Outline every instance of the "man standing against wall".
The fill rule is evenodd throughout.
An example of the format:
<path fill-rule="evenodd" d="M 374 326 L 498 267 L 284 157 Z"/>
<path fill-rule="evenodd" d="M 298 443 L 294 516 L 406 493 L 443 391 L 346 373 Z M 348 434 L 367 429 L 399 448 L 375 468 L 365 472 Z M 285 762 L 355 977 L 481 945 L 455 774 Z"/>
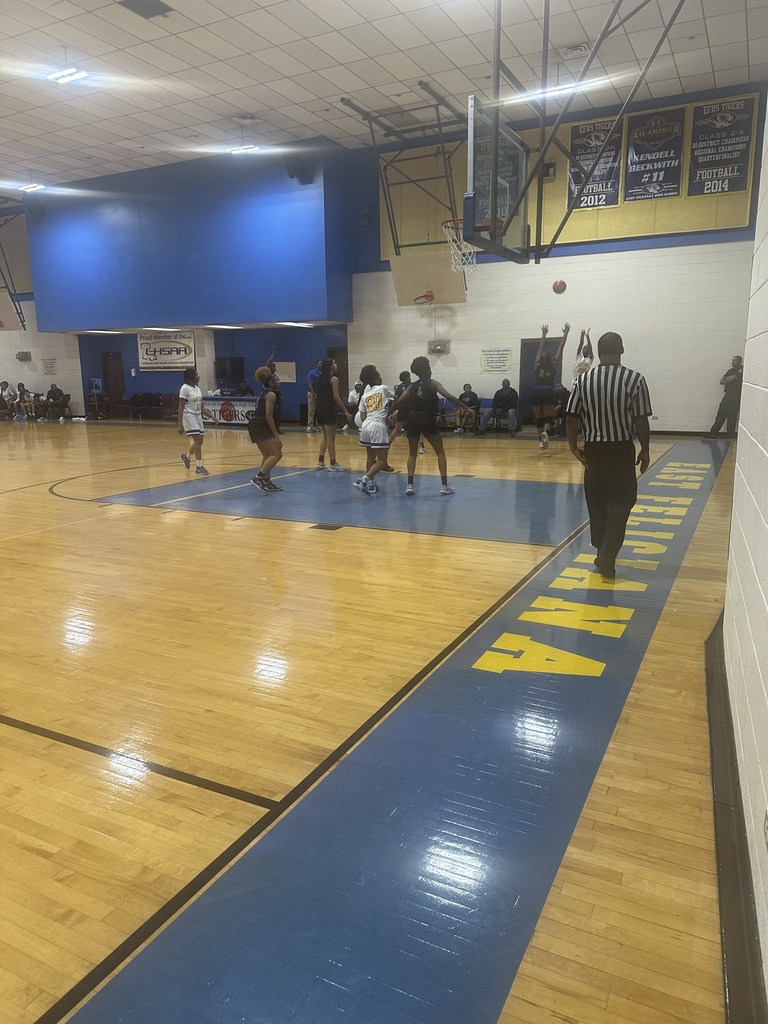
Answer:
<path fill-rule="evenodd" d="M 636 464 L 644 473 L 649 464 L 649 417 L 652 412 L 647 384 L 641 374 L 621 365 L 623 342 L 620 335 L 609 331 L 598 340 L 599 365 L 578 377 L 567 407 L 566 430 L 571 453 L 585 466 L 584 480 L 585 494 L 590 519 L 591 543 L 597 550 L 595 564 L 604 579 L 615 579 L 615 560 L 624 541 L 627 520 L 637 497 Z M 584 437 L 584 449 L 578 449 L 579 424 Z M 636 459 L 634 439 L 636 435 L 641 445 Z"/>
<path fill-rule="evenodd" d="M 322 364 L 322 360 L 318 360 L 315 366 L 308 375 L 307 380 L 307 425 L 306 432 L 310 433 L 318 429 L 315 422 L 315 412 L 317 400 L 316 385 Z"/>
<path fill-rule="evenodd" d="M 743 361 L 741 356 L 735 355 L 732 360 L 731 366 L 720 379 L 720 384 L 724 386 L 724 394 L 720 404 L 713 424 L 708 433 L 704 434 L 704 438 L 711 439 L 717 438 L 724 421 L 727 429 L 726 437 L 735 438 L 737 434 L 737 428 L 743 377 Z"/>

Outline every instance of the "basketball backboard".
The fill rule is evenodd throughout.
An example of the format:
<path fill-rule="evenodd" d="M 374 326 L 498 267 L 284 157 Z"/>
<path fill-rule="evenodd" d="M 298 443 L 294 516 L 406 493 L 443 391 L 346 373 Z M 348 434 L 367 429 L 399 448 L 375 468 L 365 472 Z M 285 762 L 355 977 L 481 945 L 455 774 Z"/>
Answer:
<path fill-rule="evenodd" d="M 468 180 L 464 203 L 463 238 L 479 249 L 518 263 L 528 263 L 529 235 L 526 198 L 510 222 L 508 216 L 528 175 L 528 148 L 512 130 L 501 124 L 499 108 L 484 108 L 474 95 L 468 98 Z"/>

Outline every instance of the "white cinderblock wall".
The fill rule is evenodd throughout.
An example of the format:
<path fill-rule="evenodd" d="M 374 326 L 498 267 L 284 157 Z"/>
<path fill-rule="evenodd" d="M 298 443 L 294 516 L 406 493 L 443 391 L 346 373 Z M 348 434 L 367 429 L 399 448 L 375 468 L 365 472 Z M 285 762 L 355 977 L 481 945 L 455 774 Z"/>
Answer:
<path fill-rule="evenodd" d="M 623 335 L 626 364 L 644 373 L 649 382 L 655 418 L 652 430 L 703 431 L 709 429 L 723 391 L 718 382 L 734 355 L 744 351 L 753 243 L 745 242 L 554 258 L 527 267 L 502 262 L 482 265 L 468 280 L 468 303 L 440 306 L 424 320 L 415 307 L 397 307 L 391 275 L 385 272 L 354 276 L 355 321 L 349 328 L 350 380 L 366 362 L 374 362 L 391 387 L 416 355 L 426 354 L 427 342 L 436 338 L 451 339 L 451 354 L 431 357 L 434 376 L 455 393 L 468 381 L 481 397 L 492 397 L 504 375 L 482 373 L 480 351 L 484 348 L 513 348 L 511 384 L 518 388 L 520 338 L 539 337 L 541 323 L 548 321 L 551 335 L 557 336 L 566 320 L 573 324 L 563 366 L 570 372 L 581 327 L 591 327 L 593 341 L 610 329 Z M 559 296 L 551 290 L 554 279 L 565 279 L 568 290 Z"/>
<path fill-rule="evenodd" d="M 27 327 L 26 331 L 0 331 L 0 380 L 7 380 L 15 388 L 20 381 L 33 392 L 45 393 L 54 382 L 66 393 L 71 394 L 71 407 L 74 415 L 84 415 L 84 403 L 78 343 L 76 335 L 67 333 L 41 333 L 37 331 L 34 302 L 24 302 L 23 307 Z M 55 373 L 46 373 L 43 367 L 43 359 L 56 359 Z M 31 351 L 31 362 L 21 362 L 16 357 L 16 352 Z"/>
<path fill-rule="evenodd" d="M 762 950 L 765 981 L 768 988 L 768 850 L 763 828 L 768 807 L 768 191 L 767 150 L 763 155 L 763 167 L 755 243 L 737 456 L 724 627 L 725 656 L 733 716 Z"/>

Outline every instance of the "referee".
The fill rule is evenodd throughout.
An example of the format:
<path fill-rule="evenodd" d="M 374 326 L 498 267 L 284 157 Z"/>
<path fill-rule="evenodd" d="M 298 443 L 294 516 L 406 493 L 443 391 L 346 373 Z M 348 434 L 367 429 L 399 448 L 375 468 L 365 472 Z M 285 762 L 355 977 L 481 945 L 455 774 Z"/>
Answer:
<path fill-rule="evenodd" d="M 636 464 L 644 473 L 649 465 L 649 417 L 652 412 L 647 384 L 641 374 L 621 365 L 623 342 L 620 335 L 610 332 L 599 338 L 597 345 L 599 365 L 580 376 L 576 382 L 567 406 L 566 431 L 571 452 L 585 467 L 584 483 L 586 500 L 590 519 L 591 543 L 597 550 L 595 564 L 604 579 L 615 579 L 615 560 L 624 541 L 627 520 L 637 497 Z M 583 452 L 577 445 L 580 424 L 584 439 Z M 635 459 L 635 434 L 640 442 L 640 451 Z"/>

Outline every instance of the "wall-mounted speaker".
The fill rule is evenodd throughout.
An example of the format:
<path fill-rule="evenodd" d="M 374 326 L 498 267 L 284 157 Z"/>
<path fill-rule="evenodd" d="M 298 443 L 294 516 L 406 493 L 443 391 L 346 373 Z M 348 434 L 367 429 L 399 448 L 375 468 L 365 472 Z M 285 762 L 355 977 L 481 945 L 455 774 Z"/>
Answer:
<path fill-rule="evenodd" d="M 16 359 L 20 361 L 25 362 L 31 361 L 32 358 L 31 351 L 20 351 L 16 353 Z"/>
<path fill-rule="evenodd" d="M 297 154 L 284 154 L 283 159 L 288 174 L 290 178 L 298 179 L 299 183 L 304 185 L 312 183 L 314 179 L 314 170 L 308 167 L 302 157 Z"/>
<path fill-rule="evenodd" d="M 441 340 L 437 339 L 428 343 L 427 348 L 428 354 L 446 354 L 450 352 L 450 340 Z"/>

